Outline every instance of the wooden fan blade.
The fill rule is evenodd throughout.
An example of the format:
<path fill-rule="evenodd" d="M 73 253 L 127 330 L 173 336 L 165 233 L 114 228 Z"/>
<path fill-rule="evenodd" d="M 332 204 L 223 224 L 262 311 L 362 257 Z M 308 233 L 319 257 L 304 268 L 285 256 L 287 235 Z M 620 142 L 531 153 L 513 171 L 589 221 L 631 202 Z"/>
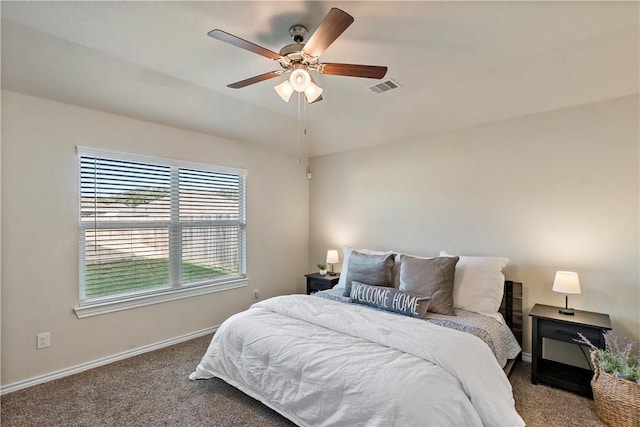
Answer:
<path fill-rule="evenodd" d="M 385 75 L 387 71 L 387 67 L 383 66 L 360 65 L 354 64 L 329 63 L 318 64 L 317 71 L 322 74 L 347 76 L 367 78 L 378 79 L 382 79 Z"/>
<path fill-rule="evenodd" d="M 325 17 L 311 37 L 305 45 L 304 52 L 311 56 L 318 57 L 354 22 L 354 18 L 345 12 L 337 8 L 332 8 Z"/>
<path fill-rule="evenodd" d="M 277 77 L 283 74 L 283 71 L 272 71 L 240 81 L 233 83 L 228 85 L 229 88 L 239 89 L 262 81 Z"/>
<path fill-rule="evenodd" d="M 270 50 L 238 37 L 218 29 L 216 29 L 209 32 L 208 35 L 213 38 L 233 45 L 252 52 L 266 57 L 270 59 L 277 60 L 281 58 L 279 54 Z"/>
<path fill-rule="evenodd" d="M 310 103 L 311 104 L 317 103 L 323 100 L 323 98 L 321 94 L 317 99 Z"/>

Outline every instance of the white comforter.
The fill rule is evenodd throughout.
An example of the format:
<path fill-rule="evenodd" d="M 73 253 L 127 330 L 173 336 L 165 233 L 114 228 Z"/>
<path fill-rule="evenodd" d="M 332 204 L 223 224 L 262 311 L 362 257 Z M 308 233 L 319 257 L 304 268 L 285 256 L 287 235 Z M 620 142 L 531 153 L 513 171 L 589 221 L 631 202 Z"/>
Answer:
<path fill-rule="evenodd" d="M 191 379 L 220 378 L 302 426 L 392 425 L 405 426 L 523 426 L 524 422 L 515 410 L 510 383 L 486 344 L 474 336 L 411 318 L 374 310 L 369 308 L 301 295 L 292 295 L 272 298 L 254 305 L 248 310 L 232 316 L 221 325 Z"/>

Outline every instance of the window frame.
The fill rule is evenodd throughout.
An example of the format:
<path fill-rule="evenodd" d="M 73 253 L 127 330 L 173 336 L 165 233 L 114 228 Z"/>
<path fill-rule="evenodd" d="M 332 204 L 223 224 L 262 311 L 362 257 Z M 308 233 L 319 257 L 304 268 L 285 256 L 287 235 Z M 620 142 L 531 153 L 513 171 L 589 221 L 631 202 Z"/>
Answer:
<path fill-rule="evenodd" d="M 247 196 L 247 170 L 194 162 L 118 152 L 77 146 L 76 150 L 78 181 L 77 201 L 78 205 L 78 253 L 79 259 L 78 306 L 73 309 L 78 318 L 87 317 L 190 297 L 244 287 L 248 285 L 249 280 L 246 272 Z M 239 191 L 239 219 L 233 223 L 239 225 L 238 242 L 238 256 L 239 262 L 237 275 L 230 275 L 197 283 L 179 284 L 175 280 L 175 269 L 171 269 L 174 273 L 174 277 L 169 279 L 169 287 L 114 296 L 102 297 L 86 300 L 84 282 L 85 272 L 85 233 L 87 229 L 100 229 L 99 222 L 88 222 L 82 220 L 81 212 L 82 182 L 80 173 L 83 156 L 106 158 L 118 161 L 129 161 L 170 167 L 172 176 L 178 174 L 180 168 L 235 175 L 240 178 Z M 171 221 L 154 221 L 143 224 L 122 222 L 126 229 L 147 228 L 160 226 L 169 229 L 177 226 L 181 230 L 183 226 L 179 224 L 179 218 L 174 217 L 173 201 Z M 169 263 L 177 262 L 174 254 L 170 254 Z M 176 191 L 178 186 L 171 186 Z M 172 193 L 172 200 L 177 195 Z M 111 221 L 110 226 L 116 225 Z"/>

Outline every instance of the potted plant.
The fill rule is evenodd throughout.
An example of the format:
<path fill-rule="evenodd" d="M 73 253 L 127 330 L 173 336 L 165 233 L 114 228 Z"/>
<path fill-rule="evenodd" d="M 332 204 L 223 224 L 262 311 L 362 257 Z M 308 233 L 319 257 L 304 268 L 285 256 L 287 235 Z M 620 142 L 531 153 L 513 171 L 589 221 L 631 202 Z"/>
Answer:
<path fill-rule="evenodd" d="M 591 383 L 596 411 L 600 420 L 611 426 L 638 426 L 640 418 L 640 358 L 631 354 L 633 342 L 627 339 L 621 340 L 611 331 L 607 331 L 603 334 L 605 341 L 605 349 L 601 349 L 593 345 L 585 336 L 578 332 L 580 339 L 575 341 L 591 347 L 591 359 L 593 363 L 595 372 Z"/>
<path fill-rule="evenodd" d="M 316 266 L 320 269 L 319 274 L 322 275 L 326 275 L 329 265 L 325 262 L 321 263 Z"/>

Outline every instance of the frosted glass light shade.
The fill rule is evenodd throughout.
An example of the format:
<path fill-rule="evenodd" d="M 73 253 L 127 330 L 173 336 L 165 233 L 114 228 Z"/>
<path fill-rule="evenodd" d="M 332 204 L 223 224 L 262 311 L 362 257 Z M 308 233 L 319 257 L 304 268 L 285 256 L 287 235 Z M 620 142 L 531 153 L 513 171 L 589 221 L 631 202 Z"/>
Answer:
<path fill-rule="evenodd" d="M 308 86 L 305 90 L 304 93 L 308 103 L 311 103 L 315 101 L 320 96 L 323 91 L 323 89 L 318 86 L 313 82 L 310 82 Z"/>
<path fill-rule="evenodd" d="M 293 70 L 289 79 L 291 86 L 295 91 L 300 92 L 304 92 L 311 83 L 311 77 L 307 71 L 301 68 Z"/>
<path fill-rule="evenodd" d="M 275 90 L 278 94 L 285 102 L 289 102 L 290 99 L 293 92 L 294 92 L 293 88 L 290 83 L 289 80 L 285 80 L 285 81 L 274 87 Z"/>
<path fill-rule="evenodd" d="M 334 264 L 339 263 L 339 259 L 338 252 L 337 250 L 328 250 L 327 252 L 326 263 L 330 264 Z"/>
<path fill-rule="evenodd" d="M 315 101 L 321 96 L 323 89 L 316 85 L 313 79 L 305 69 L 299 68 L 292 71 L 289 79 L 275 86 L 274 89 L 285 102 L 289 102 L 290 99 L 294 91 L 304 93 L 308 103 L 311 103 Z"/>
<path fill-rule="evenodd" d="M 581 290 L 579 281 L 578 274 L 574 272 L 564 271 L 557 271 L 555 277 L 553 284 L 552 290 L 556 292 L 567 294 L 580 294 Z"/>

